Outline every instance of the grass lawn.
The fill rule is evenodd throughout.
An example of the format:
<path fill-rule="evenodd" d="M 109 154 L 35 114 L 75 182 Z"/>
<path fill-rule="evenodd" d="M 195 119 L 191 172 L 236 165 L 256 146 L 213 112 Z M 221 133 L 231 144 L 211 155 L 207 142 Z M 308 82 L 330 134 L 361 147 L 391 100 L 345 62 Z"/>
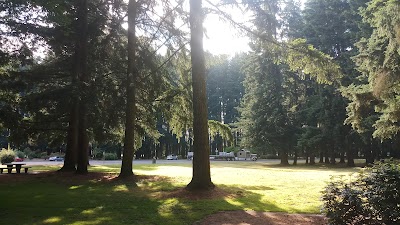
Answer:
<path fill-rule="evenodd" d="M 350 175 L 359 169 L 312 167 L 303 166 L 295 167 L 286 167 L 272 166 L 258 162 L 212 162 L 211 166 L 212 179 L 218 188 L 214 191 L 220 194 L 204 199 L 184 198 L 180 197 L 185 192 L 179 191 L 191 180 L 191 166 L 176 164 L 172 165 L 134 165 L 136 174 L 140 175 L 137 185 L 131 181 L 122 181 L 114 179 L 108 179 L 118 174 L 120 166 L 96 166 L 89 168 L 93 172 L 103 172 L 106 178 L 102 176 L 84 176 L 66 175 L 60 176 L 51 172 L 45 175 L 24 174 L 18 175 L 0 175 L 0 224 L 114 224 L 191 224 L 214 212 L 232 210 L 278 211 L 293 213 L 319 213 L 321 204 L 320 199 L 320 193 L 331 176 Z M 59 169 L 56 167 L 34 167 L 31 171 L 46 171 Z M 206 192 L 205 196 L 212 194 Z"/>

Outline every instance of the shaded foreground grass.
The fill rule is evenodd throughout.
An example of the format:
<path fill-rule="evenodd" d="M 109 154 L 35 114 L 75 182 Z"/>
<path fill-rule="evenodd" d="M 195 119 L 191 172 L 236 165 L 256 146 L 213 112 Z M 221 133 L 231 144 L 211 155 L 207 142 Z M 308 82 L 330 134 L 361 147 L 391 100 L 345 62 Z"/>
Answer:
<path fill-rule="evenodd" d="M 192 196 L 181 189 L 191 180 L 191 167 L 176 165 L 144 165 L 136 166 L 135 174 L 140 174 L 136 183 L 132 181 L 122 181 L 115 178 L 119 170 L 119 166 L 101 166 L 91 167 L 92 174 L 87 176 L 76 176 L 71 174 L 61 175 L 54 172 L 49 172 L 40 174 L 0 175 L 0 220 L 2 224 L 12 223 L 17 224 L 143 224 L 190 224 L 201 219 L 207 215 L 220 211 L 233 210 L 275 211 L 295 213 L 319 213 L 320 207 L 320 192 L 332 175 L 349 175 L 356 169 L 343 169 L 308 167 L 267 167 L 261 163 L 239 162 L 228 163 L 212 162 L 212 181 L 219 187 L 212 193 L 202 193 L 200 197 L 196 198 L 196 194 Z M 34 167 L 32 171 L 55 171 L 57 167 Z"/>

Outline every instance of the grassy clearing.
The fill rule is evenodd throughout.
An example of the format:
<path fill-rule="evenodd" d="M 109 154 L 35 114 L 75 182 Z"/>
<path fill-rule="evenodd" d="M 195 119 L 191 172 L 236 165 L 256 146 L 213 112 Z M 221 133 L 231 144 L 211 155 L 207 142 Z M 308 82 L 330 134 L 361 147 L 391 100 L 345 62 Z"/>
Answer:
<path fill-rule="evenodd" d="M 191 167 L 184 165 L 141 165 L 135 166 L 135 173 L 147 177 L 136 182 L 100 180 L 96 178 L 87 179 L 81 176 L 60 176 L 11 175 L 11 180 L 7 180 L 0 176 L 0 219 L 2 224 L 12 223 L 17 224 L 165 224 L 191 224 L 209 214 L 224 210 L 235 210 L 278 211 L 294 213 L 319 213 L 320 207 L 320 192 L 332 175 L 349 175 L 358 169 L 306 167 L 286 167 L 270 166 L 259 162 L 255 163 L 247 162 L 212 162 L 212 181 L 227 195 L 220 195 L 214 198 L 195 200 L 167 196 L 185 186 L 191 180 Z M 91 168 L 91 172 L 102 172 L 114 175 L 119 172 L 119 166 L 96 166 Z M 35 171 L 57 170 L 57 167 L 42 167 L 31 168 Z"/>

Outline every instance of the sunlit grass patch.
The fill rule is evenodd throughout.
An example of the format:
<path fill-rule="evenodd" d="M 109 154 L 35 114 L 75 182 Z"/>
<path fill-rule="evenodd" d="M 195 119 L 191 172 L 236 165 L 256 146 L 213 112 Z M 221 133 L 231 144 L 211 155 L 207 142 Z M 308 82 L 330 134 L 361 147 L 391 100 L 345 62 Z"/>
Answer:
<path fill-rule="evenodd" d="M 122 184 L 120 185 L 118 185 L 114 186 L 113 191 L 118 192 L 125 192 L 129 191 L 128 187 L 126 185 Z"/>
<path fill-rule="evenodd" d="M 43 223 L 46 224 L 58 223 L 62 220 L 61 219 L 60 217 L 51 217 L 49 218 L 44 220 Z"/>
<path fill-rule="evenodd" d="M 134 165 L 135 180 L 125 180 L 117 178 L 120 168 L 116 165 L 91 166 L 89 176 L 76 176 L 72 174 L 62 174 L 51 172 L 43 176 L 36 175 L 22 177 L 21 181 L 10 183 L 0 183 L 0 198 L 6 207 L 0 206 L 0 210 L 3 214 L 2 223 L 33 224 L 117 224 L 191 224 L 205 216 L 219 211 L 234 210 L 275 211 L 302 213 L 320 213 L 320 193 L 332 175 L 340 175 L 347 176 L 354 173 L 357 169 L 306 167 L 283 167 L 266 165 L 262 163 L 242 162 L 213 162 L 211 166 L 212 181 L 217 185 L 216 189 L 197 197 L 188 192 L 184 188 L 191 180 L 192 168 L 187 166 L 162 164 L 144 165 Z M 53 171 L 55 167 L 47 167 Z"/>
<path fill-rule="evenodd" d="M 82 188 L 82 185 L 75 185 L 68 188 L 71 190 L 73 190 L 77 189 Z"/>

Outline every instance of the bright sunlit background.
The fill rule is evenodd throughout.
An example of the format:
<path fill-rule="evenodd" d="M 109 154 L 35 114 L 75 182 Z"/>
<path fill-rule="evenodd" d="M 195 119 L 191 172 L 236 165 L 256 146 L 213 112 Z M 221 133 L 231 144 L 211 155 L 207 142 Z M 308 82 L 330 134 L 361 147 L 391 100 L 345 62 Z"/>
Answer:
<path fill-rule="evenodd" d="M 242 32 L 230 22 L 223 19 L 219 16 L 215 14 L 208 14 L 204 22 L 205 35 L 204 40 L 204 49 L 214 54 L 222 54 L 233 55 L 237 53 L 250 51 L 248 44 L 250 39 Z M 234 21 L 238 23 L 247 23 L 250 19 L 250 13 L 244 11 L 238 8 L 231 8 L 226 10 L 231 16 Z"/>
<path fill-rule="evenodd" d="M 235 27 L 230 23 L 221 19 L 221 17 L 215 14 L 208 14 L 204 22 L 205 35 L 204 40 L 204 49 L 214 54 L 226 54 L 232 56 L 238 53 L 242 52 L 246 52 L 250 50 L 248 44 L 250 40 L 245 33 L 241 32 L 237 27 Z M 245 11 L 236 7 L 224 7 L 222 10 L 231 16 L 234 21 L 240 23 L 244 23 L 250 26 L 248 22 L 251 20 L 251 13 Z M 303 9 L 306 0 L 299 0 Z M 208 5 L 207 1 L 204 1 L 204 7 L 213 7 Z M 219 0 L 209 0 L 212 2 L 219 2 Z"/>

